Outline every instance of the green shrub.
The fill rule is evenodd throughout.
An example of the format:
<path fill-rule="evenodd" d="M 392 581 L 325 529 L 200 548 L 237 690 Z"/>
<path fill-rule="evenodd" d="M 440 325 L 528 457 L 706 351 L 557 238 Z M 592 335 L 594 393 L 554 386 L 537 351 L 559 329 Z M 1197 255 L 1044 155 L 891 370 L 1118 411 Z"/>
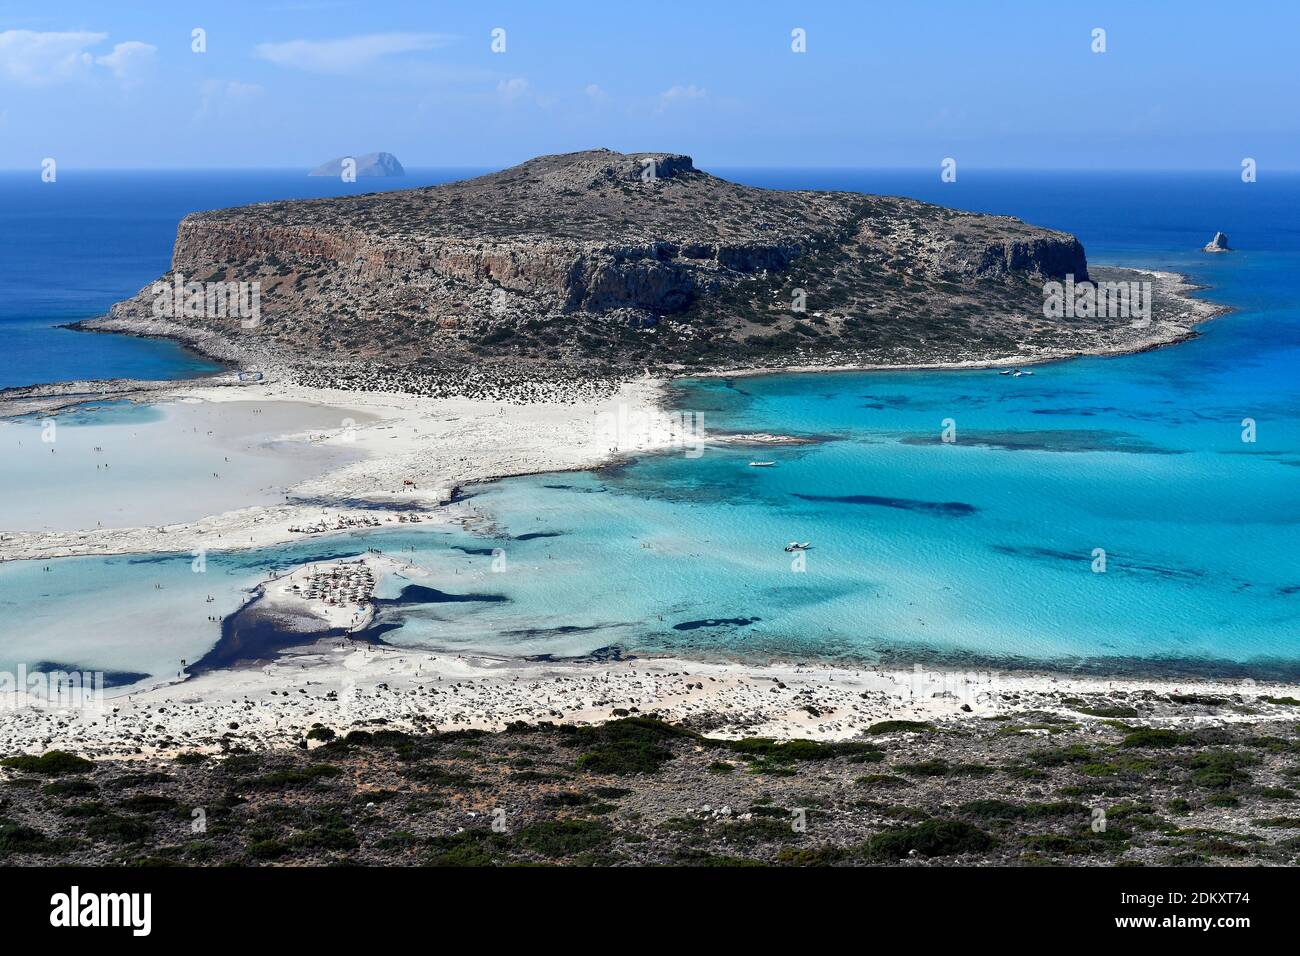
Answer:
<path fill-rule="evenodd" d="M 94 769 L 94 761 L 60 750 L 51 750 L 38 757 L 31 755 L 18 755 L 0 760 L 0 766 L 12 768 L 26 772 L 46 776 L 59 776 L 67 774 L 88 772 Z"/>
<path fill-rule="evenodd" d="M 577 759 L 577 769 L 589 772 L 619 775 L 655 772 L 674 755 L 664 745 L 668 740 L 680 738 L 699 739 L 699 735 L 651 717 L 631 717 L 591 727 L 576 728 L 571 744 L 588 748 Z"/>
<path fill-rule="evenodd" d="M 1236 785 L 1249 782 L 1251 777 L 1243 768 L 1258 762 L 1258 758 L 1251 755 L 1227 750 L 1212 750 L 1192 756 L 1187 763 L 1192 769 L 1191 781 L 1202 788 L 1224 790 Z"/>
<path fill-rule="evenodd" d="M 152 827 L 144 821 L 134 818 L 121 816 L 114 814 L 106 814 L 92 817 L 86 825 L 86 834 L 92 837 L 100 837 L 124 843 L 136 843 L 147 839 L 152 833 Z"/>
<path fill-rule="evenodd" d="M 908 856 L 914 851 L 921 856 L 932 857 L 984 851 L 995 845 L 993 838 L 983 831 L 962 820 L 929 820 L 908 828 L 887 830 L 870 839 L 861 850 L 867 860 L 883 861 L 901 859 Z"/>
<path fill-rule="evenodd" d="M 1127 734 L 1119 745 L 1128 748 L 1165 748 L 1197 745 L 1200 741 L 1195 735 L 1162 728 L 1140 728 Z"/>
<path fill-rule="evenodd" d="M 958 812 L 984 819 L 1011 820 L 1032 820 L 1060 818 L 1074 816 L 1088 816 L 1089 812 L 1088 808 L 1080 804 L 1066 801 L 1018 804 L 996 799 L 984 799 L 961 804 Z"/>
<path fill-rule="evenodd" d="M 248 786 L 256 789 L 269 790 L 298 789 L 310 786 L 322 779 L 338 776 L 341 772 L 339 768 L 329 764 L 316 764 L 301 769 L 295 768 L 285 769 L 272 772 L 248 781 Z"/>
<path fill-rule="evenodd" d="M 778 742 L 771 738 L 754 737 L 725 742 L 725 747 L 746 757 L 759 758 L 782 763 L 791 763 L 797 761 L 822 760 L 840 756 L 848 756 L 856 762 L 877 762 L 884 759 L 884 752 L 875 744 L 854 741 L 824 742 L 806 739 L 796 739 Z"/>
<path fill-rule="evenodd" d="M 429 842 L 433 852 L 427 862 L 432 866 L 464 867 L 494 865 L 500 861 L 501 839 L 498 835 L 487 830 L 474 829 L 462 831 L 456 834 L 436 837 Z"/>
<path fill-rule="evenodd" d="M 156 794 L 142 793 L 132 795 L 119 803 L 119 808 L 135 813 L 148 814 L 175 809 L 178 802 L 172 797 Z"/>
<path fill-rule="evenodd" d="M 516 839 L 519 845 L 540 855 L 550 858 L 568 857 L 608 844 L 613 831 L 605 824 L 597 821 L 575 819 L 539 821 L 520 830 Z"/>
<path fill-rule="evenodd" d="M 50 796 L 86 796 L 97 793 L 98 789 L 94 784 L 87 780 L 79 778 L 55 781 L 43 786 L 42 791 Z"/>
<path fill-rule="evenodd" d="M 29 826 L 6 821 L 0 821 L 0 858 L 17 853 L 40 853 L 50 848 L 51 841 L 45 834 Z"/>
<path fill-rule="evenodd" d="M 928 722 L 921 721 L 903 720 L 899 719 L 879 722 L 872 724 L 865 732 L 872 735 L 905 732 L 917 732 L 934 730 L 933 725 Z"/>

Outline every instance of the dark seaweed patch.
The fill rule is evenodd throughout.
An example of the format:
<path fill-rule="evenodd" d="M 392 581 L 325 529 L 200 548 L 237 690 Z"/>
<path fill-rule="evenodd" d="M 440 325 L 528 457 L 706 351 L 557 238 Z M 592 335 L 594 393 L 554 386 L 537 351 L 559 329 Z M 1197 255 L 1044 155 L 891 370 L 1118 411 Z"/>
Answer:
<path fill-rule="evenodd" d="M 76 673 L 102 673 L 103 687 L 108 688 L 131 685 L 152 676 L 147 673 L 109 670 L 99 671 L 93 667 L 74 665 L 51 661 L 40 661 L 27 667 L 28 673 L 38 673 L 47 675 L 59 673 L 69 674 Z"/>
<path fill-rule="evenodd" d="M 480 602 L 505 602 L 510 599 L 502 595 L 482 593 L 454 594 L 425 586 L 412 584 L 404 587 L 397 598 L 377 598 L 372 601 L 378 607 L 396 607 L 429 604 Z"/>
<path fill-rule="evenodd" d="M 710 628 L 730 626 L 745 626 L 760 621 L 759 617 L 745 618 L 736 618 L 703 619 L 683 622 L 673 625 L 673 630 L 688 631 L 703 628 Z"/>
<path fill-rule="evenodd" d="M 1063 429 L 1059 430 L 1038 430 L 966 431 L 959 435 L 957 444 L 1013 451 L 1040 451 L 1064 453 L 1114 452 L 1133 454 L 1157 454 L 1164 455 L 1185 454 L 1183 450 L 1169 449 L 1153 444 L 1129 433 L 1105 430 Z M 937 434 L 909 435 L 900 439 L 901 444 L 923 446 L 943 444 L 942 436 Z"/>
<path fill-rule="evenodd" d="M 864 495 L 831 496 L 821 495 L 812 495 L 795 493 L 794 497 L 807 501 L 882 507 L 948 517 L 960 517 L 975 514 L 978 510 L 975 506 L 962 502 L 937 502 L 886 496 Z"/>

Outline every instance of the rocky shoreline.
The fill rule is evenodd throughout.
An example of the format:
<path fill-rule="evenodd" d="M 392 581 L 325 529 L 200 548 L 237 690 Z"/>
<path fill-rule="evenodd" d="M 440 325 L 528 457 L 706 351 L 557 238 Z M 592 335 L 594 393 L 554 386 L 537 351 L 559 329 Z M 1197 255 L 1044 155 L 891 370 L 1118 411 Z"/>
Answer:
<path fill-rule="evenodd" d="M 1137 353 L 1174 344 L 1196 336 L 1195 326 L 1227 313 L 1230 309 L 1194 296 L 1203 289 L 1181 274 L 1142 269 L 1099 267 L 1092 269 L 1097 281 L 1153 283 L 1153 313 L 1149 324 L 1109 323 L 1057 336 L 1050 344 L 1018 343 L 1015 348 L 963 350 L 944 345 L 940 353 L 895 355 L 874 351 L 823 351 L 813 363 L 801 349 L 777 355 L 760 365 L 744 360 L 733 362 L 714 360 L 702 368 L 664 361 L 643 365 L 543 363 L 497 359 L 469 364 L 452 360 L 418 366 L 323 358 L 303 363 L 260 340 L 230 339 L 208 329 L 152 317 L 110 315 L 69 326 L 87 331 L 173 340 L 210 359 L 304 387 L 349 391 L 378 391 L 432 398 L 460 397 L 520 404 L 539 401 L 571 402 L 609 397 L 625 382 L 650 372 L 659 378 L 736 377 L 767 374 L 844 371 L 913 371 L 1034 365 L 1082 356 L 1110 356 Z M 11 403 L 52 398 L 50 385 L 0 391 L 0 412 Z M 72 383 L 76 390 L 102 388 L 110 392 L 161 390 L 159 383 Z"/>

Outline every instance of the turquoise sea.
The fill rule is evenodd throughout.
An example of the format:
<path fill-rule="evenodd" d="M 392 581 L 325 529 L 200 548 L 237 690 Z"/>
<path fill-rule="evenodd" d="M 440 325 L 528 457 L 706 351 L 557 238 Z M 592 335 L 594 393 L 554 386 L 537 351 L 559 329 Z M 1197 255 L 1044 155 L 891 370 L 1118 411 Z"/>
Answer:
<path fill-rule="evenodd" d="M 1031 378 L 986 371 L 789 375 L 679 382 L 674 401 L 714 431 L 764 431 L 815 436 L 816 444 L 763 449 L 710 447 L 701 458 L 665 452 L 592 473 L 537 476 L 472 488 L 479 505 L 496 516 L 504 537 L 492 540 L 427 528 L 379 532 L 245 553 L 210 554 L 205 575 L 192 574 L 189 555 L 0 563 L 0 666 L 42 660 L 166 676 L 211 648 L 220 627 L 206 617 L 231 612 L 267 569 L 376 547 L 431 569 L 444 596 L 385 608 L 383 638 L 393 643 L 522 654 L 581 655 L 605 647 L 727 657 L 869 660 L 1300 678 L 1300 177 L 1269 177 L 1243 185 L 1232 170 L 1222 174 L 964 173 L 959 184 L 943 184 L 927 173 L 754 169 L 713 171 L 758 185 L 899 193 L 970 209 L 1008 214 L 1079 234 L 1093 263 L 1148 266 L 1188 273 L 1234 312 L 1206 325 L 1196 340 L 1145 354 L 1039 365 Z M 171 234 L 161 227 L 138 249 L 126 295 L 163 270 Z M 1197 252 L 1217 229 L 1227 232 L 1237 252 L 1219 257 Z M 147 356 L 160 374 L 188 374 L 180 354 Z M 59 333 L 131 352 L 154 344 Z M 800 570 L 782 547 L 791 540 L 812 542 Z M 92 359 L 105 374 L 134 360 L 103 352 Z M 62 375 L 60 359 L 22 373 L 47 381 Z M 191 207 L 211 188 L 199 174 L 187 174 Z M 0 301 L 0 338 L 11 335 L 14 308 Z M 250 175 L 247 192 L 257 199 L 273 186 Z M 939 441 L 944 419 L 956 422 L 956 443 Z M 1 300 L 22 283 L 9 274 L 0 281 Z M 0 383 L 23 379 L 13 366 L 0 364 Z M 1255 441 L 1242 441 L 1245 418 L 1255 422 Z M 233 186 L 210 206 L 240 201 Z M 773 468 L 748 468 L 752 458 L 778 461 Z M 75 245 L 62 267 L 75 268 Z"/>

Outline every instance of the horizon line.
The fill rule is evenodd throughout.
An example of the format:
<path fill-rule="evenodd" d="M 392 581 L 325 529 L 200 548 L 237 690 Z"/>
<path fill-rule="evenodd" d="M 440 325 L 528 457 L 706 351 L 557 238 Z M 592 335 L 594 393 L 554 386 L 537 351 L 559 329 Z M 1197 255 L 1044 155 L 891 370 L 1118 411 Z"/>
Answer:
<path fill-rule="evenodd" d="M 1165 173 L 1195 173 L 1237 175 L 1240 171 L 1238 167 L 1104 167 L 1078 166 L 997 166 L 963 165 L 961 169 L 967 172 L 1158 174 Z M 228 166 L 184 165 L 172 166 L 61 166 L 60 172 L 299 172 L 306 176 L 316 166 L 300 165 L 250 165 Z M 710 169 L 747 170 L 803 170 L 889 172 L 937 172 L 937 165 L 920 166 L 831 164 L 736 164 L 725 162 L 712 163 L 702 166 L 697 161 L 695 169 L 706 172 Z M 506 164 L 489 164 L 403 165 L 404 170 L 504 170 L 520 164 L 514 162 Z M 31 166 L 0 166 L 0 173 L 27 173 L 39 175 L 42 167 L 38 164 Z M 1267 174 L 1300 174 L 1300 167 L 1267 167 Z M 400 176 L 387 177 L 360 177 L 380 180 L 404 178 Z M 327 176 L 316 176 L 322 179 L 335 178 Z"/>

